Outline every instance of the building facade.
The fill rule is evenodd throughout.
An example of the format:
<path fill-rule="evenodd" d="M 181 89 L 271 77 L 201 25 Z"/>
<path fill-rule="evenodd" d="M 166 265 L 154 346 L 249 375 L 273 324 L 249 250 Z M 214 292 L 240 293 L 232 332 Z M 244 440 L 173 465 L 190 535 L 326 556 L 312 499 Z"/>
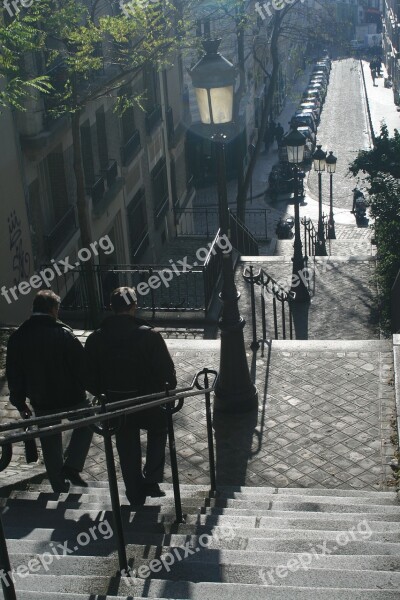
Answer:
<path fill-rule="evenodd" d="M 392 79 L 393 85 L 394 99 L 396 104 L 400 104 L 400 2 L 397 0 L 384 0 L 383 5 L 383 44 L 385 64 L 389 75 Z"/>
<path fill-rule="evenodd" d="M 119 117 L 114 110 L 115 98 L 102 97 L 86 104 L 80 116 L 80 138 L 91 241 L 97 241 L 106 236 L 111 240 L 114 252 L 100 252 L 93 258 L 100 268 L 149 263 L 159 263 L 163 257 L 165 244 L 175 235 L 176 215 L 178 210 L 191 205 L 195 193 L 187 167 L 185 128 L 183 124 L 183 65 L 178 54 L 170 67 L 159 71 L 150 66 L 141 69 L 129 84 L 116 93 L 143 96 L 143 108 L 130 107 Z M 2 283 L 7 289 L 19 281 L 66 257 L 75 265 L 82 243 L 78 224 L 76 175 L 74 170 L 71 119 L 68 115 L 53 117 L 51 98 L 39 93 L 25 103 L 26 112 L 8 111 L 0 118 L 1 144 L 8 151 L 1 153 L 0 166 L 2 173 L 0 189 L 4 231 L 1 264 Z M 0 324 L 16 324 L 29 314 L 29 308 L 34 290 L 23 298 L 18 292 L 18 299 L 10 303 L 4 297 L 0 297 Z M 64 298 L 74 294 L 75 276 L 57 277 L 56 291 Z M 66 71 L 61 62 L 47 72 L 56 91 L 65 80 Z M 18 246 L 19 257 L 9 254 L 16 251 L 13 242 L 15 231 L 21 231 Z M 93 77 L 108 78 L 109 66 L 104 59 L 104 69 Z M 44 68 L 35 56 L 35 64 L 29 66 L 40 74 Z M 26 62 L 33 61 L 33 57 L 25 57 Z"/>

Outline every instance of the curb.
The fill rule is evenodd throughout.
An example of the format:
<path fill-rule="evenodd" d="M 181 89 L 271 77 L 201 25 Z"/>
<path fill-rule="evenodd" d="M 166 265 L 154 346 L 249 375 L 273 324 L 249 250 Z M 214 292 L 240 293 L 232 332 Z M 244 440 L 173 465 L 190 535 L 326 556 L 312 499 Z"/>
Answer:
<path fill-rule="evenodd" d="M 376 138 L 373 126 L 370 108 L 369 101 L 366 84 L 363 63 L 361 59 L 360 60 L 360 65 L 363 83 L 364 92 L 366 103 L 368 119 L 373 146 L 375 146 L 375 142 Z"/>
<path fill-rule="evenodd" d="M 394 366 L 395 388 L 395 395 L 396 415 L 397 429 L 398 443 L 398 447 L 397 449 L 400 453 L 400 334 L 393 334 L 393 346 Z"/>

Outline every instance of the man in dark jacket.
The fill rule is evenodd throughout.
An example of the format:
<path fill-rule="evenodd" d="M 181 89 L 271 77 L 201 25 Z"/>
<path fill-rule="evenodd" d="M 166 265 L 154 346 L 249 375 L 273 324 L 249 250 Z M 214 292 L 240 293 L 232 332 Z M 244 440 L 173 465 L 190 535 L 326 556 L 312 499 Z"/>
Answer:
<path fill-rule="evenodd" d="M 162 336 L 143 321 L 137 319 L 135 315 L 137 306 L 136 294 L 133 288 L 124 287 L 115 289 L 111 295 L 111 307 L 115 315 L 106 318 L 100 328 L 89 336 L 85 345 L 87 388 L 93 395 L 106 394 L 108 401 L 114 401 L 164 391 L 167 383 L 171 389 L 176 387 L 176 378 L 174 365 Z M 166 440 L 167 434 L 165 412 L 159 407 L 155 407 L 127 416 L 116 434 L 116 444 L 120 459 L 121 469 L 126 488 L 126 496 L 132 505 L 143 505 L 147 496 L 158 497 L 165 495 L 158 485 L 163 479 Z M 140 438 L 140 429 L 147 430 L 146 464 L 142 475 L 142 462 Z"/>
<path fill-rule="evenodd" d="M 84 358 L 83 347 L 70 328 L 58 319 L 60 297 L 50 290 L 40 290 L 34 299 L 32 316 L 26 321 L 10 336 L 7 347 L 6 372 L 10 394 L 10 401 L 17 409 L 23 418 L 31 417 L 32 413 L 26 401 L 28 399 L 37 417 L 87 406 L 82 369 Z M 43 458 L 50 482 L 55 492 L 66 492 L 69 488 L 68 480 L 77 485 L 87 485 L 80 476 L 91 444 L 92 433 L 89 428 L 74 429 L 63 459 L 62 434 L 58 433 L 41 438 Z"/>

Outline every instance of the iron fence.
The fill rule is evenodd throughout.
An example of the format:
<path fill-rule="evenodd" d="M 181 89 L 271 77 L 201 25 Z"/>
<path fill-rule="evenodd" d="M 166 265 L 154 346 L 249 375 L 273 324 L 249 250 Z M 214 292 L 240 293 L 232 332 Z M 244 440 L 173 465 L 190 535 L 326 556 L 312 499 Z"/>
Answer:
<path fill-rule="evenodd" d="M 210 207 L 204 206 L 190 209 L 185 209 L 177 211 L 176 217 L 177 227 L 177 236 L 182 237 L 205 237 L 212 240 L 219 226 L 219 213 L 216 207 Z M 267 226 L 268 221 L 267 217 L 268 209 L 247 209 L 246 212 L 245 224 L 243 224 L 251 234 L 257 241 L 267 241 Z M 237 218 L 234 212 L 230 211 L 233 216 Z"/>

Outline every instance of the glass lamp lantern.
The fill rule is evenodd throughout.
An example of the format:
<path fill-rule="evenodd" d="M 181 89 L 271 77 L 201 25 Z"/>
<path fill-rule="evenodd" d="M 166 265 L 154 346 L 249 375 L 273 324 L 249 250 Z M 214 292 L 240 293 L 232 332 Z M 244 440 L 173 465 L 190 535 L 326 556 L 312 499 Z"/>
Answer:
<path fill-rule="evenodd" d="M 301 133 L 297 131 L 297 127 L 294 127 L 289 133 L 284 136 L 282 141 L 282 145 L 286 147 L 288 159 L 289 163 L 294 164 L 299 164 L 303 161 L 304 155 L 304 149 L 306 141 L 305 137 Z"/>
<path fill-rule="evenodd" d="M 317 148 L 312 157 L 314 165 L 314 170 L 318 172 L 322 172 L 325 171 L 326 163 L 326 152 L 325 152 L 321 149 L 322 147 L 321 145 L 317 145 Z"/>
<path fill-rule="evenodd" d="M 234 89 L 237 71 L 233 64 L 223 57 L 218 51 L 221 40 L 204 40 L 202 43 L 206 53 L 189 72 L 195 91 L 201 122 L 208 125 L 213 124 L 218 125 L 232 122 L 233 116 Z"/>
<path fill-rule="evenodd" d="M 334 156 L 332 151 L 330 151 L 328 156 L 326 158 L 326 164 L 327 172 L 330 174 L 334 174 L 336 170 L 337 157 Z"/>

